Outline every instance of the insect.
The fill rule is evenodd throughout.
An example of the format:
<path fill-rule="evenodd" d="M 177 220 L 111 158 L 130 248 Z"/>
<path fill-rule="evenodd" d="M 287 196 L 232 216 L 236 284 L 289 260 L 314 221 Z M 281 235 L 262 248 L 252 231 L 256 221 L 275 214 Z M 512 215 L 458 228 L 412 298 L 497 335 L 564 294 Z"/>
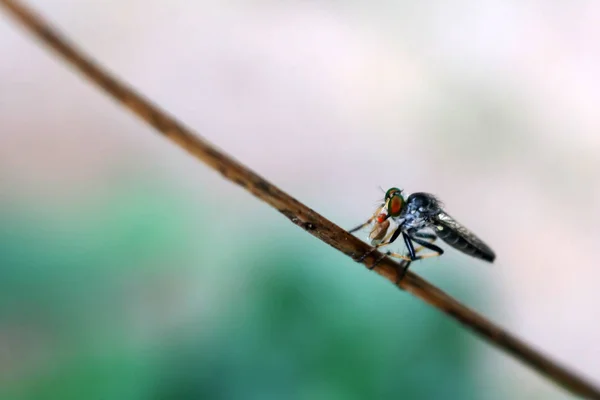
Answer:
<path fill-rule="evenodd" d="M 439 237 L 447 244 L 466 254 L 490 262 L 494 262 L 495 254 L 491 248 L 475 235 L 455 220 L 442 209 L 443 205 L 434 195 L 422 192 L 412 193 L 405 199 L 402 189 L 396 188 L 390 188 L 385 195 L 384 202 L 366 222 L 350 230 L 351 234 L 373 223 L 369 238 L 374 248 L 361 257 L 358 261 L 362 261 L 369 254 L 379 248 L 391 244 L 401 235 L 408 251 L 406 255 L 387 251 L 386 255 L 396 257 L 410 262 L 430 257 L 440 256 L 444 253 L 443 249 L 434 244 L 435 240 Z M 418 254 L 425 249 L 431 250 L 426 254 Z M 390 229 L 391 225 L 390 220 L 394 222 L 395 228 Z M 380 258 L 371 268 L 380 263 Z M 407 271 L 408 263 L 402 275 Z M 420 245 L 415 248 L 414 243 Z"/>

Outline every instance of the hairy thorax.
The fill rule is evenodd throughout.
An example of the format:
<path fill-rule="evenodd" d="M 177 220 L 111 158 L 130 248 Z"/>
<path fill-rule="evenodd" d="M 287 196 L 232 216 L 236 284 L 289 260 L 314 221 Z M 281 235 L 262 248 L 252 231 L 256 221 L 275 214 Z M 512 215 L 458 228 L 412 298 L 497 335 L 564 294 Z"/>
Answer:
<path fill-rule="evenodd" d="M 422 193 L 413 193 L 408 197 L 405 212 L 399 217 L 405 221 L 403 226 L 407 229 L 421 229 L 427 227 L 432 217 L 441 212 L 439 201 L 431 195 Z"/>

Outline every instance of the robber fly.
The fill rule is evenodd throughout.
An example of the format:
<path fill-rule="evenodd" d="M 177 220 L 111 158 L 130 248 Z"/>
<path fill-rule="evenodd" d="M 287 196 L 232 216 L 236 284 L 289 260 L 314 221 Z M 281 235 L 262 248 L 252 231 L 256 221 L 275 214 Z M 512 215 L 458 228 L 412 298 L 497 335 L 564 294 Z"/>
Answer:
<path fill-rule="evenodd" d="M 401 235 L 409 253 L 405 255 L 388 251 L 387 255 L 399 258 L 408 261 L 413 261 L 442 255 L 445 251 L 433 243 L 438 237 L 451 246 L 466 254 L 492 263 L 495 258 L 494 252 L 480 239 L 456 221 L 442 209 L 442 203 L 432 194 L 420 192 L 411 194 L 405 199 L 402 189 L 392 188 L 385 193 L 384 202 L 366 222 L 350 230 L 350 234 L 373 223 L 369 238 L 374 248 L 359 259 L 361 261 L 374 250 L 392 243 Z M 433 252 L 426 254 L 419 254 L 424 248 Z M 390 219 L 394 222 L 395 228 L 391 228 Z M 415 248 L 413 243 L 417 243 L 420 247 Z M 380 259 L 372 267 L 382 260 Z M 430 229 L 433 233 L 426 230 Z"/>

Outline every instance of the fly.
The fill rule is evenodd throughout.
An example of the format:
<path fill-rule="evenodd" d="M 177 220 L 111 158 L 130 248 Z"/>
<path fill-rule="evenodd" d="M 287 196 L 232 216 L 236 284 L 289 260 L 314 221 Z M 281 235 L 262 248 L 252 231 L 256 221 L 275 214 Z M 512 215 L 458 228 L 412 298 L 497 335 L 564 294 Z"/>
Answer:
<path fill-rule="evenodd" d="M 405 199 L 400 188 L 390 188 L 385 195 L 384 202 L 366 222 L 350 230 L 350 234 L 373 223 L 369 238 L 374 248 L 359 259 L 361 261 L 374 250 L 392 243 L 401 235 L 409 254 L 401 254 L 388 251 L 386 255 L 402 259 L 409 262 L 442 255 L 444 251 L 434 243 L 438 237 L 447 244 L 468 255 L 492 263 L 495 259 L 495 254 L 491 248 L 442 209 L 442 203 L 432 194 L 420 192 L 411 194 Z M 425 249 L 430 250 L 427 254 L 420 253 Z M 390 220 L 394 223 L 395 228 L 390 229 L 391 225 Z M 382 260 L 378 260 L 371 268 L 378 264 Z M 406 272 L 407 265 L 402 275 Z"/>

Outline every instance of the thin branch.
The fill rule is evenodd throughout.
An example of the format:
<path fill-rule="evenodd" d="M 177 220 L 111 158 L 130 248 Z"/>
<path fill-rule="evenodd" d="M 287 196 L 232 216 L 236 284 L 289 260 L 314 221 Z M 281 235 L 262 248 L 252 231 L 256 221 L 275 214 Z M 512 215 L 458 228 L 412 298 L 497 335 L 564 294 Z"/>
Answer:
<path fill-rule="evenodd" d="M 99 86 L 116 100 L 136 114 L 162 134 L 220 173 L 227 179 L 241 186 L 258 198 L 271 205 L 293 222 L 309 233 L 355 260 L 373 248 L 360 240 L 279 189 L 243 165 L 217 149 L 182 124 L 102 69 L 73 45 L 46 21 L 18 1 L 10 0 L 0 0 L 1 5 L 39 40 L 52 49 L 74 68 Z M 485 318 L 466 307 L 448 295 L 410 271 L 399 283 L 399 273 L 403 266 L 387 257 L 373 269 L 400 288 L 407 291 L 451 317 L 503 350 L 572 393 L 591 399 L 600 399 L 600 390 L 581 377 L 565 368 Z M 361 262 L 368 267 L 381 257 L 381 253 L 375 251 Z"/>

